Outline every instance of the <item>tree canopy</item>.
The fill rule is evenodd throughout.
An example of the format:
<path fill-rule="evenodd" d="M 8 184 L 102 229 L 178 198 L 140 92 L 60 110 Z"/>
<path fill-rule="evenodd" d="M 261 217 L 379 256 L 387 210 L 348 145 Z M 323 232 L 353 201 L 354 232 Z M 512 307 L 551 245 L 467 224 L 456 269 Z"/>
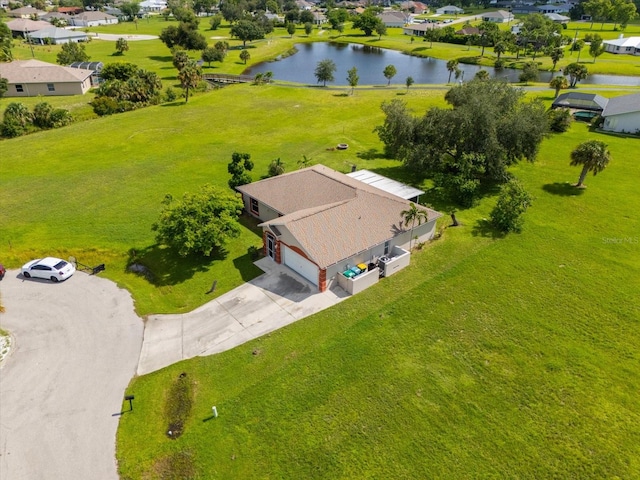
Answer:
<path fill-rule="evenodd" d="M 575 186 L 582 187 L 585 178 L 589 171 L 593 172 L 594 176 L 606 168 L 612 158 L 607 148 L 607 146 L 604 142 L 596 140 L 592 140 L 581 143 L 571 153 L 571 166 L 583 166 L 578 182 Z"/>
<path fill-rule="evenodd" d="M 523 91 L 498 80 L 474 80 L 453 88 L 446 93 L 445 99 L 453 108 L 447 109 L 432 107 L 422 117 L 416 118 L 411 115 L 403 101 L 395 100 L 381 104 L 386 117 L 384 124 L 375 128 L 388 154 L 395 157 L 420 174 L 433 177 L 437 185 L 446 189 L 457 202 L 464 204 L 472 203 L 477 189 L 482 182 L 504 181 L 508 177 L 506 168 L 522 160 L 533 161 L 538 153 L 539 146 L 548 129 L 545 107 L 539 100 L 525 101 Z"/>
<path fill-rule="evenodd" d="M 333 60 L 329 59 L 325 59 L 320 61 L 317 65 L 314 73 L 317 79 L 318 83 L 323 82 L 324 87 L 328 81 L 334 81 L 334 74 L 337 68 Z"/>
<path fill-rule="evenodd" d="M 13 60 L 12 50 L 13 44 L 13 38 L 12 33 L 10 29 L 7 24 L 2 21 L 0 24 L 0 61 L 4 62 L 5 61 L 9 62 Z"/>
<path fill-rule="evenodd" d="M 265 30 L 257 21 L 253 20 L 244 19 L 239 21 L 231 27 L 230 31 L 231 35 L 237 38 L 243 42 L 243 48 L 245 48 L 247 41 L 251 42 L 252 41 L 264 38 L 265 34 Z"/>
<path fill-rule="evenodd" d="M 176 249 L 181 256 L 196 254 L 210 256 L 214 250 L 220 250 L 229 239 L 239 236 L 241 229 L 238 220 L 243 208 L 243 203 L 235 193 L 221 190 L 206 184 L 195 194 L 185 193 L 181 201 L 174 201 L 170 195 L 166 196 L 163 202 L 164 206 L 157 222 L 153 224 L 152 228 L 156 233 L 156 239 L 159 243 L 164 244 Z"/>
<path fill-rule="evenodd" d="M 74 42 L 70 42 L 62 45 L 61 49 L 57 55 L 56 60 L 59 65 L 69 65 L 75 62 L 85 62 L 89 60 L 90 56 L 86 53 L 84 44 Z"/>
<path fill-rule="evenodd" d="M 160 39 L 168 48 L 172 48 L 178 46 L 188 50 L 204 50 L 207 46 L 207 42 L 204 36 L 198 32 L 198 24 L 196 23 L 181 21 L 178 26 L 171 25 L 163 30 L 160 35 Z"/>
<path fill-rule="evenodd" d="M 368 8 L 361 14 L 355 17 L 353 21 L 353 28 L 358 29 L 363 31 L 365 36 L 371 36 L 374 31 L 378 31 L 381 25 L 384 26 L 382 21 L 377 15 L 375 10 L 371 8 Z"/>

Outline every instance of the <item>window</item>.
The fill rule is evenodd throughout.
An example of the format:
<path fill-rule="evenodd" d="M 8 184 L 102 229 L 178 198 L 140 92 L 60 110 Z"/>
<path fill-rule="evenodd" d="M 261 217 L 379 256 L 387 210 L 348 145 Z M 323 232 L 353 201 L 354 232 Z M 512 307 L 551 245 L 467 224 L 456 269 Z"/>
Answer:
<path fill-rule="evenodd" d="M 250 208 L 251 212 L 257 215 L 259 215 L 259 205 L 257 200 L 253 198 L 251 198 L 250 201 Z"/>
<path fill-rule="evenodd" d="M 386 255 L 388 254 L 390 249 L 390 245 L 388 241 L 384 243 L 384 255 Z"/>
<path fill-rule="evenodd" d="M 16 88 L 16 92 L 20 93 L 24 92 L 23 85 L 19 84 L 16 84 L 15 87 Z"/>
<path fill-rule="evenodd" d="M 55 92 L 55 85 L 51 83 L 48 83 L 47 86 L 49 92 Z"/>

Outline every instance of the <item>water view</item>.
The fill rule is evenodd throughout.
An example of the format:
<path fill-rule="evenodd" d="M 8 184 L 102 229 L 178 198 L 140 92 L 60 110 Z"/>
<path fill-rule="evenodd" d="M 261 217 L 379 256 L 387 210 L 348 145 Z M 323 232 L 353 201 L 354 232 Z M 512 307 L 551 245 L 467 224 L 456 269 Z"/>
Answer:
<path fill-rule="evenodd" d="M 332 59 L 338 68 L 334 74 L 335 80 L 327 85 L 347 86 L 347 71 L 355 66 L 358 71 L 360 85 L 386 85 L 388 80 L 383 75 L 384 68 L 388 65 L 394 65 L 398 72 L 392 79 L 392 84 L 403 85 L 407 77 L 412 76 L 416 84 L 446 84 L 450 76 L 444 60 L 411 56 L 397 51 L 356 44 L 342 44 L 327 42 L 318 42 L 306 44 L 296 44 L 297 53 L 285 58 L 256 65 L 246 70 L 244 74 L 253 75 L 271 71 L 275 79 L 313 85 L 319 84 L 314 74 L 317 63 L 325 59 Z M 518 82 L 521 71 L 514 69 L 505 69 L 497 70 L 491 67 L 482 67 L 474 65 L 459 64 L 458 68 L 462 71 L 460 80 L 469 80 L 481 69 L 487 70 L 491 77 L 503 78 L 511 82 Z M 629 86 L 640 86 L 640 78 L 635 76 L 601 75 L 591 75 L 581 83 Z M 548 81 L 559 72 L 540 72 L 540 82 Z"/>

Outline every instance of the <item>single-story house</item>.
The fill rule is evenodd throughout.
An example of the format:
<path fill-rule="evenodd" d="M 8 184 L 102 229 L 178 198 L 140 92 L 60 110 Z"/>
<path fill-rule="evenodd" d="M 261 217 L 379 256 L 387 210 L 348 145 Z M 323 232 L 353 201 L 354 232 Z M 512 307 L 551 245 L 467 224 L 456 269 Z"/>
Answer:
<path fill-rule="evenodd" d="M 468 36 L 471 35 L 480 35 L 481 33 L 479 28 L 477 27 L 467 26 L 455 32 L 457 36 L 458 35 Z"/>
<path fill-rule="evenodd" d="M 455 15 L 464 13 L 463 9 L 453 5 L 448 5 L 437 9 L 436 12 L 438 14 L 451 15 Z"/>
<path fill-rule="evenodd" d="M 610 100 L 598 94 L 592 94 L 576 92 L 568 92 L 560 95 L 553 101 L 551 108 L 567 108 L 581 110 L 591 111 L 600 113 L 604 110 Z"/>
<path fill-rule="evenodd" d="M 50 22 L 39 20 L 36 21 L 28 19 L 18 18 L 7 22 L 7 25 L 12 32 L 13 36 L 20 37 L 24 37 L 25 35 L 42 29 L 51 27 Z"/>
<path fill-rule="evenodd" d="M 81 14 L 84 10 L 80 7 L 71 6 L 69 7 L 58 7 L 57 11 L 64 14 L 69 15 L 74 15 Z"/>
<path fill-rule="evenodd" d="M 88 40 L 88 35 L 84 32 L 64 29 L 53 26 L 29 34 L 30 39 L 35 43 L 42 44 L 61 44 L 73 42 L 84 42 Z"/>
<path fill-rule="evenodd" d="M 264 253 L 275 262 L 284 264 L 322 291 L 338 283 L 351 293 L 360 290 L 349 283 L 363 279 L 365 283 L 377 282 L 380 270 L 386 276 L 409 263 L 408 247 L 413 238 L 423 242 L 433 237 L 437 218 L 442 214 L 417 204 L 418 209 L 428 216 L 427 221 L 414 228 L 404 223 L 403 212 L 411 207 L 410 201 L 321 165 L 307 168 L 238 187 L 247 212 L 262 222 Z M 364 275 L 355 279 L 345 276 L 354 267 L 364 264 L 367 268 L 360 268 Z"/>
<path fill-rule="evenodd" d="M 414 14 L 418 15 L 428 13 L 429 7 L 425 4 L 421 2 L 417 2 L 409 0 L 410 1 L 405 1 L 400 4 L 401 10 L 405 11 L 409 11 Z"/>
<path fill-rule="evenodd" d="M 517 4 L 519 5 L 514 5 L 510 11 L 514 14 L 523 14 L 540 13 L 537 6 L 536 6 L 532 4 Z"/>
<path fill-rule="evenodd" d="M 557 5 L 554 5 L 549 4 L 545 5 L 542 5 L 537 7 L 538 13 L 544 14 L 553 13 L 559 13 L 563 10 Z"/>
<path fill-rule="evenodd" d="M 498 11 L 486 13 L 481 16 L 482 20 L 484 21 L 496 23 L 507 23 L 513 20 L 514 18 L 513 13 L 503 10 L 498 10 Z"/>
<path fill-rule="evenodd" d="M 305 0 L 296 0 L 296 6 L 301 10 L 312 10 L 315 6 L 314 4 Z"/>
<path fill-rule="evenodd" d="M 326 23 L 327 23 L 327 19 L 326 15 L 321 12 L 317 11 L 313 11 L 315 12 L 312 12 L 314 17 L 314 24 L 318 26 L 322 25 Z"/>
<path fill-rule="evenodd" d="M 4 97 L 32 97 L 40 95 L 45 96 L 80 95 L 86 93 L 91 87 L 91 76 L 94 71 L 82 69 L 76 69 L 43 62 L 35 59 L 28 60 L 17 60 L 7 63 L 0 63 L 0 77 L 8 79 L 8 89 Z"/>
<path fill-rule="evenodd" d="M 548 18 L 555 23 L 562 24 L 567 24 L 570 20 L 570 18 L 566 16 L 556 13 L 547 13 L 543 15 Z"/>
<path fill-rule="evenodd" d="M 46 21 L 51 23 L 53 19 L 56 19 L 64 22 L 65 25 L 68 25 L 70 22 L 71 16 L 67 14 L 60 12 L 49 12 L 47 13 L 41 17 L 41 20 Z"/>
<path fill-rule="evenodd" d="M 640 94 L 632 94 L 611 98 L 608 102 L 602 113 L 604 119 L 603 130 L 615 132 L 628 133 L 636 134 L 640 132 Z"/>
<path fill-rule="evenodd" d="M 624 54 L 636 55 L 640 55 L 640 37 L 629 37 L 625 38 L 622 33 L 618 39 L 610 40 L 604 40 L 603 43 L 605 51 L 609 53 Z"/>
<path fill-rule="evenodd" d="M 401 28 L 405 25 L 411 22 L 411 16 L 402 12 L 398 11 L 385 11 L 378 16 L 386 27 L 393 28 Z"/>
<path fill-rule="evenodd" d="M 38 18 L 47 13 L 45 12 L 29 6 L 26 7 L 22 7 L 8 11 L 7 14 L 9 17 L 26 19 L 33 18 L 34 15 Z"/>
<path fill-rule="evenodd" d="M 426 31 L 435 28 L 435 24 L 429 23 L 423 23 L 419 24 L 410 24 L 403 27 L 403 34 L 412 36 L 423 37 Z"/>
<path fill-rule="evenodd" d="M 144 13 L 158 13 L 167 8 L 167 2 L 164 0 L 146 0 L 139 3 L 140 11 Z"/>
<path fill-rule="evenodd" d="M 75 26 L 84 27 L 91 27 L 101 25 L 118 24 L 118 18 L 103 12 L 97 11 L 86 11 L 76 16 L 71 18 L 71 25 Z"/>

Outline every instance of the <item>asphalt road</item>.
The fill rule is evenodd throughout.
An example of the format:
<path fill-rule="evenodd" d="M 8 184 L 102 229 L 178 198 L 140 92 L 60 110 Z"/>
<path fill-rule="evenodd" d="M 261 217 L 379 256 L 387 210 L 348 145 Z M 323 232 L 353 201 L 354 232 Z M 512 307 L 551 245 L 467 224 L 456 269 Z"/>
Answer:
<path fill-rule="evenodd" d="M 143 322 L 134 312 L 130 294 L 116 286 L 113 282 L 79 272 L 65 282 L 56 284 L 46 281 L 22 279 L 15 271 L 9 271 L 0 284 L 0 291 L 7 312 L 0 315 L 0 327 L 11 332 L 13 350 L 0 366 L 0 480 L 79 479 L 118 480 L 115 458 L 115 436 L 125 389 L 136 370 L 143 336 Z"/>

